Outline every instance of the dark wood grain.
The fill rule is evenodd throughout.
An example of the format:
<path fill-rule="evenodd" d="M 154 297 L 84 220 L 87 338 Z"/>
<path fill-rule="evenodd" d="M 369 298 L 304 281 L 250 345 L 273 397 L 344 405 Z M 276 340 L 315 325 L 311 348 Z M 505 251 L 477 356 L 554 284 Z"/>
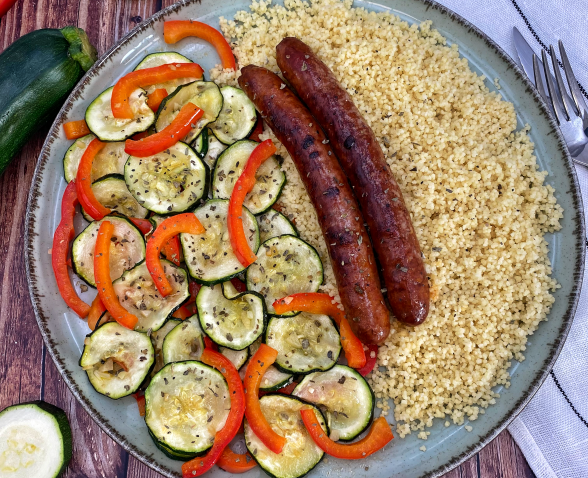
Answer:
<path fill-rule="evenodd" d="M 0 252 L 3 259 L 0 266 L 0 409 L 19 402 L 42 399 L 61 407 L 67 412 L 74 435 L 74 456 L 65 476 L 69 478 L 156 478 L 160 475 L 130 456 L 100 429 L 77 402 L 61 378 L 44 345 L 37 327 L 29 297 L 24 262 L 24 221 L 27 197 L 35 165 L 48 128 L 44 128 L 33 137 L 0 179 Z M 4 18 L 0 20 L 0 52 L 22 35 L 39 28 L 57 28 L 73 23 L 86 30 L 91 40 L 101 55 L 136 25 L 160 9 L 173 4 L 174 0 L 19 0 Z M 445 478 L 534 478 L 525 458 L 506 430 L 478 454 L 445 476 Z"/>

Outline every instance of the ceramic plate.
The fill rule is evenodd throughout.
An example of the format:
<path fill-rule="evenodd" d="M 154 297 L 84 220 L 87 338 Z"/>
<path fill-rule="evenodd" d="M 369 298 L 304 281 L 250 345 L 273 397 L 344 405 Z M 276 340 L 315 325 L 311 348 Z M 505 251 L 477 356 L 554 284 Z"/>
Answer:
<path fill-rule="evenodd" d="M 574 314 L 581 284 L 584 258 L 584 228 L 581 203 L 576 177 L 561 137 L 546 109 L 533 88 L 510 58 L 476 28 L 438 4 L 412 0 L 382 0 L 378 3 L 357 0 L 354 5 L 377 11 L 389 10 L 411 23 L 429 20 L 450 42 L 458 44 L 461 55 L 467 58 L 472 69 L 490 79 L 500 78 L 502 96 L 515 105 L 520 126 L 529 123 L 540 167 L 548 172 L 547 183 L 555 187 L 557 200 L 565 210 L 561 232 L 547 236 L 554 276 L 561 285 L 555 294 L 556 302 L 548 318 L 529 339 L 524 363 L 513 362 L 511 386 L 508 390 L 495 389 L 501 393 L 501 398 L 473 423 L 473 431 L 469 433 L 461 426 L 444 427 L 442 419 L 436 422 L 426 443 L 426 453 L 418 450 L 424 443 L 413 434 L 404 439 L 396 438 L 383 450 L 365 460 L 351 463 L 333 459 L 324 460 L 309 476 L 345 476 L 377 478 L 439 476 L 461 463 L 495 437 L 522 409 L 545 379 L 563 345 Z M 219 16 L 231 19 L 236 11 L 248 8 L 249 0 L 196 0 L 181 2 L 159 13 L 136 28 L 94 65 L 67 100 L 55 122 L 45 143 L 38 163 L 28 205 L 26 239 L 26 260 L 31 297 L 40 329 L 49 350 L 61 374 L 73 393 L 95 421 L 115 440 L 136 457 L 167 477 L 180 476 L 181 462 L 171 460 L 156 448 L 149 436 L 143 419 L 138 415 L 135 400 L 131 397 L 113 401 L 95 392 L 78 364 L 88 326 L 68 309 L 60 298 L 51 267 L 52 234 L 60 219 L 60 202 L 66 183 L 63 177 L 62 159 L 70 143 L 63 134 L 62 122 L 83 117 L 85 109 L 97 95 L 134 67 L 145 54 L 169 49 L 180 52 L 203 66 L 206 71 L 219 61 L 211 46 L 190 38 L 170 47 L 163 42 L 163 21 L 170 19 L 199 19 L 218 28 Z M 257 467 L 243 477 L 254 477 L 263 475 Z M 216 468 L 209 477 L 228 476 Z M 494 89 L 492 82 L 487 80 L 488 88 Z"/>

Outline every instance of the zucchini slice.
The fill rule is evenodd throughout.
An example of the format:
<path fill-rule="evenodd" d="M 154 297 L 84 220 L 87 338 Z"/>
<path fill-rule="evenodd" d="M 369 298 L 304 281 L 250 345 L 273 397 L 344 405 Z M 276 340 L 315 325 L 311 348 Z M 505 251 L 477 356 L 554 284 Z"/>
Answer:
<path fill-rule="evenodd" d="M 337 361 L 341 351 L 340 336 L 331 318 L 325 315 L 303 313 L 293 317 L 273 317 L 270 321 L 266 330 L 265 343 L 278 351 L 276 366 L 284 372 L 306 374 L 316 371 L 324 371 L 333 367 Z"/>
<path fill-rule="evenodd" d="M 123 141 L 136 133 L 146 131 L 155 121 L 155 115 L 149 106 L 147 106 L 147 95 L 145 91 L 139 88 L 132 93 L 129 98 L 129 103 L 134 114 L 133 119 L 116 119 L 112 114 L 111 103 L 111 99 L 113 87 L 110 87 L 99 95 L 88 107 L 85 115 L 85 119 L 89 129 L 95 135 L 102 141 Z"/>
<path fill-rule="evenodd" d="M 218 87 L 214 82 L 198 81 L 193 82 L 179 87 L 173 93 L 163 100 L 157 113 L 155 124 L 156 131 L 159 132 L 169 125 L 175 118 L 182 107 L 189 102 L 193 103 L 204 111 L 204 115 L 199 119 L 196 125 L 192 130 L 183 140 L 187 143 L 192 142 L 202 131 L 206 125 L 216 120 L 222 108 L 223 102 L 223 97 Z"/>
<path fill-rule="evenodd" d="M 211 172 L 213 172 L 218 159 L 222 152 L 227 149 L 227 146 L 220 142 L 208 128 L 207 133 L 208 143 L 206 155 L 204 156 L 203 160 L 209 168 Z"/>
<path fill-rule="evenodd" d="M 249 358 L 249 347 L 242 350 L 234 350 L 220 346 L 219 349 L 220 353 L 230 360 L 233 364 L 237 370 L 240 370 Z"/>
<path fill-rule="evenodd" d="M 129 156 L 124 150 L 125 146 L 125 142 L 111 142 L 106 144 L 96 156 L 93 162 L 92 173 L 92 181 L 94 182 L 105 176 L 113 174 L 124 174 L 124 166 Z M 64 167 L 64 175 L 67 182 L 75 179 L 80 161 L 89 143 L 97 137 L 91 133 L 81 138 L 78 138 L 68 149 L 64 157 L 63 163 Z"/>
<path fill-rule="evenodd" d="M 229 145 L 247 137 L 254 128 L 257 120 L 257 115 L 255 107 L 253 103 L 241 89 L 227 85 L 220 89 L 224 101 L 222 109 L 217 119 L 211 126 L 214 135 L 223 143 Z"/>
<path fill-rule="evenodd" d="M 111 277 L 113 281 L 121 277 L 123 273 L 145 259 L 145 241 L 140 231 L 128 220 L 122 217 L 110 215 L 99 221 L 91 222 L 74 240 L 72 248 L 72 259 L 74 271 L 91 286 L 95 288 L 94 267 L 94 250 L 99 228 L 102 222 L 106 220 L 114 225 L 113 241 L 110 246 L 110 267 Z"/>
<path fill-rule="evenodd" d="M 298 236 L 298 233 L 295 227 L 285 215 L 273 209 L 270 209 L 264 214 L 257 216 L 257 220 L 260 232 L 260 241 L 263 243 L 269 239 L 283 235 L 287 235 Z"/>
<path fill-rule="evenodd" d="M 360 434 L 370 425 L 373 415 L 375 401 L 373 392 L 367 382 L 356 370 L 344 365 L 336 365 L 328 371 L 312 373 L 306 376 L 294 390 L 292 394 L 316 405 L 321 407 L 325 415 L 332 434 L 337 434 L 339 440 L 349 441 L 355 438 Z"/>
<path fill-rule="evenodd" d="M 149 373 L 154 363 L 155 358 L 153 346 L 149 337 L 145 334 L 127 329 L 116 322 L 108 322 L 94 330 L 86 339 L 84 350 L 79 364 L 86 372 L 91 384 L 97 392 L 113 399 L 117 399 L 131 394 L 135 392 Z"/>
<path fill-rule="evenodd" d="M 97 200 L 104 206 L 127 217 L 140 218 L 145 218 L 150 211 L 141 206 L 129 191 L 122 175 L 116 174 L 112 174 L 101 178 L 92 184 L 92 190 Z M 90 222 L 94 220 L 82 209 L 82 213 L 85 219 Z"/>
<path fill-rule="evenodd" d="M 8 478 L 21 478 L 33 476 L 37 478 L 56 478 L 63 473 L 72 457 L 72 435 L 70 426 L 65 412 L 61 409 L 42 401 L 34 401 L 7 407 L 0 412 L 0 476 Z"/>
<path fill-rule="evenodd" d="M 276 454 L 267 448 L 251 429 L 246 419 L 244 423 L 244 429 L 245 439 L 248 450 L 263 470 L 270 475 L 276 478 L 299 478 L 311 471 L 323 459 L 324 453 L 313 441 L 300 417 L 300 410 L 313 407 L 321 426 L 326 434 L 328 430 L 325 419 L 319 409 L 297 398 L 280 394 L 272 394 L 261 397 L 260 402 L 262 412 L 274 431 L 282 436 L 287 437 L 287 441 L 281 453 Z"/>
<path fill-rule="evenodd" d="M 236 143 L 225 150 L 219 157 L 213 174 L 212 185 L 213 198 L 230 199 L 235 184 L 242 172 L 251 154 L 259 143 L 247 139 Z M 277 200 L 286 181 L 286 177 L 275 155 L 266 160 L 259 168 L 256 173 L 256 182 L 252 190 L 245 198 L 244 205 L 254 214 L 262 213 L 271 207 Z"/>
<path fill-rule="evenodd" d="M 235 350 L 243 350 L 260 337 L 264 330 L 266 316 L 264 300 L 257 292 L 246 292 L 239 294 L 230 282 L 210 286 L 203 286 L 197 295 L 196 302 L 201 326 L 210 339 L 221 346 Z"/>
<path fill-rule="evenodd" d="M 205 346 L 203 333 L 196 314 L 178 324 L 164 339 L 162 348 L 164 364 L 193 360 L 199 360 Z"/>
<path fill-rule="evenodd" d="M 288 373 L 284 373 L 272 364 L 266 371 L 263 377 L 262 382 L 260 385 L 260 390 L 266 392 L 276 391 L 290 384 L 294 380 L 294 375 Z M 252 357 L 260 346 L 263 341 L 262 337 L 249 346 L 249 352 Z M 245 376 L 246 367 L 243 367 L 240 372 L 241 379 L 244 380 Z"/>
<path fill-rule="evenodd" d="M 197 155 L 202 159 L 206 156 L 208 149 L 208 133 L 209 129 L 205 127 L 197 138 L 196 138 L 192 144 L 192 146 Z"/>
<path fill-rule="evenodd" d="M 158 154 L 144 158 L 130 156 L 125 166 L 125 181 L 130 192 L 143 207 L 158 214 L 168 214 L 186 211 L 195 205 L 198 200 L 206 193 L 207 179 L 207 171 L 202 161 L 186 143 L 178 142 L 173 146 Z"/>
<path fill-rule="evenodd" d="M 148 55 L 139 63 L 135 69 L 135 71 L 148 68 L 152 68 L 172 63 L 176 63 L 180 64 L 185 63 L 194 63 L 184 56 L 176 52 L 160 52 L 158 53 L 153 53 Z M 151 85 L 145 88 L 148 94 L 152 93 L 157 89 L 166 89 L 168 95 L 175 91 L 177 87 L 194 81 L 201 78 L 191 78 L 181 78 L 162 83 Z"/>
<path fill-rule="evenodd" d="M 153 369 L 151 373 L 151 376 L 155 375 L 165 364 L 163 357 L 163 344 L 166 337 L 178 324 L 182 322 L 180 319 L 170 318 L 172 319 L 167 320 L 161 328 L 151 334 L 155 355 L 155 364 Z"/>
<path fill-rule="evenodd" d="M 168 364 L 153 377 L 145 392 L 146 408 L 145 421 L 155 442 L 172 453 L 172 458 L 187 459 L 200 455 L 211 447 L 215 435 L 225 424 L 230 408 L 230 398 L 227 384 L 221 373 L 199 361 L 188 361 Z"/>
<path fill-rule="evenodd" d="M 137 317 L 138 321 L 135 330 L 140 332 L 155 331 L 159 330 L 176 309 L 189 297 L 187 273 L 182 269 L 167 260 L 161 260 L 165 275 L 174 291 L 164 298 L 159 293 L 144 261 L 127 271 L 117 280 L 113 282 L 113 287 L 121 305 L 129 312 Z"/>
<path fill-rule="evenodd" d="M 206 231 L 200 235 L 180 234 L 185 261 L 191 276 L 199 283 L 206 285 L 212 285 L 226 281 L 237 275 L 245 269 L 234 254 L 229 239 L 227 221 L 229 200 L 210 200 L 204 205 L 198 208 L 194 212 Z M 243 208 L 243 222 L 249 245 L 254 253 L 259 249 L 259 234 L 256 219 L 247 209 Z"/>
<path fill-rule="evenodd" d="M 276 315 L 272 304 L 276 300 L 295 293 L 308 292 L 316 292 L 323 281 L 323 266 L 317 251 L 311 246 L 299 238 L 289 235 L 283 235 L 267 240 L 261 245 L 257 260 L 247 268 L 246 279 L 247 289 L 261 293 L 265 297 L 268 313 Z M 285 316 L 296 315 L 295 311 L 283 315 Z"/>

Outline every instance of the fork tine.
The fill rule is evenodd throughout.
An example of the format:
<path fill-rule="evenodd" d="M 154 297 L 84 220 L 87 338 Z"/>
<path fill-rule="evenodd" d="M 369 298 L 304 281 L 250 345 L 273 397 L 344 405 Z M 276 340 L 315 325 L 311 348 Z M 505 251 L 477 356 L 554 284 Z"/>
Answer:
<path fill-rule="evenodd" d="M 548 91 L 549 91 L 551 102 L 558 124 L 560 124 L 564 118 L 565 113 L 562 108 L 562 104 L 557 97 L 556 87 L 553 81 L 549 67 L 549 62 L 545 50 L 542 50 L 542 57 Z M 557 62 L 554 67 L 554 71 L 557 67 Z M 566 122 L 568 117 L 565 117 Z"/>
<path fill-rule="evenodd" d="M 564 68 L 572 99 L 574 108 L 576 115 L 581 116 L 581 113 L 579 103 L 579 98 L 581 98 L 581 93 L 579 89 L 577 81 L 574 74 L 565 49 L 562 41 L 560 39 L 558 43 L 559 46 L 560 54 Z"/>
<path fill-rule="evenodd" d="M 542 80 L 541 71 L 538 58 L 536 54 L 533 54 L 533 67 L 535 82 L 536 87 L 546 104 L 550 104 L 550 100 L 547 95 L 545 87 Z"/>
<path fill-rule="evenodd" d="M 559 69 L 557 59 L 553 45 L 550 45 L 550 54 L 557 85 L 558 89 L 560 93 L 560 97 L 562 101 L 563 110 L 567 121 L 571 120 L 570 119 L 570 114 L 573 110 L 573 107 L 566 93 L 566 88 Z"/>

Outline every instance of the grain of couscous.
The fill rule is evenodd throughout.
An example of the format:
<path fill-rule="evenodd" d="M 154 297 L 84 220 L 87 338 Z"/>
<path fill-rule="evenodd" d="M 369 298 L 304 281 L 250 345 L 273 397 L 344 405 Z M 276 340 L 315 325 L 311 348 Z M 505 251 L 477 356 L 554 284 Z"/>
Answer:
<path fill-rule="evenodd" d="M 514 106 L 486 88 L 483 78 L 470 71 L 467 60 L 459 57 L 457 45 L 451 45 L 427 22 L 413 26 L 388 13 L 375 14 L 338 0 L 286 0 L 286 8 L 265 2 L 253 2 L 249 11 L 239 12 L 232 21 L 221 19 L 221 28 L 231 43 L 240 66 L 254 63 L 279 73 L 275 58 L 275 47 L 285 36 L 296 36 L 311 46 L 348 91 L 378 138 L 392 170 L 402 190 L 424 255 L 433 295 L 429 317 L 423 325 L 412 329 L 393 320 L 391 336 L 380 349 L 377 368 L 369 378 L 384 415 L 390 410 L 389 398 L 393 402 L 398 434 L 402 437 L 414 431 L 422 432 L 437 417 L 462 425 L 465 419 L 474 420 L 499 396 L 491 389 L 497 385 L 509 386 L 511 359 L 523 360 L 527 338 L 546 317 L 554 300 L 550 292 L 558 286 L 552 278 L 544 233 L 558 230 L 563 211 L 554 198 L 552 187 L 544 184 L 546 173 L 538 170 L 527 128 L 517 132 Z M 279 203 L 294 220 L 302 237 L 317 248 L 325 265 L 325 284 L 322 290 L 339 298 L 326 248 L 315 213 L 295 167 L 284 148 L 280 147 L 288 182 Z M 216 82 L 236 84 L 234 74 L 216 68 L 211 73 Z M 267 130 L 263 138 L 275 137 Z"/>

